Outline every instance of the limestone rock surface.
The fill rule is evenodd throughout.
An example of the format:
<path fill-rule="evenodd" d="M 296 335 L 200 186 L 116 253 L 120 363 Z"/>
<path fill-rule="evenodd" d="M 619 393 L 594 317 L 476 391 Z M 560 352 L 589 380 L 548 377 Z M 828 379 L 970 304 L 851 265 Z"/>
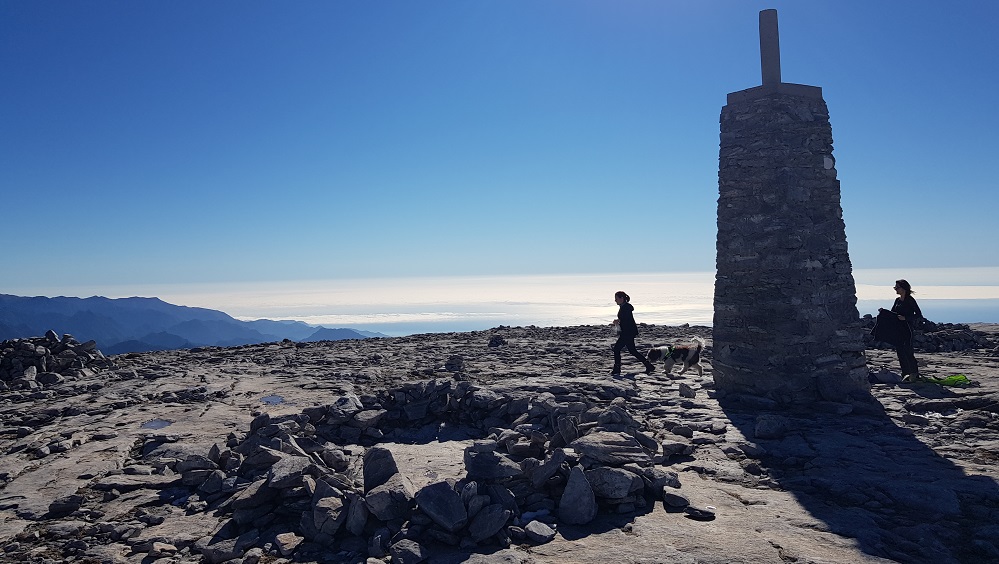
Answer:
<path fill-rule="evenodd" d="M 865 352 L 874 402 L 816 403 L 810 411 L 784 411 L 766 398 L 723 393 L 713 385 L 710 328 L 641 326 L 640 348 L 706 338 L 703 373 L 645 375 L 637 363 L 614 381 L 605 373 L 612 337 L 604 327 L 501 327 L 486 331 L 319 343 L 283 343 L 104 356 L 56 335 L 0 346 L 5 386 L 0 404 L 0 560 L 106 562 L 320 562 L 334 554 L 344 562 L 364 562 L 370 558 L 442 562 L 975 562 L 994 561 L 999 554 L 991 518 L 999 506 L 995 449 L 999 443 L 997 326 L 970 325 L 974 347 L 932 352 L 916 349 L 922 373 L 933 378 L 965 373 L 975 385 L 961 388 L 882 381 L 879 375 L 898 370 L 893 351 L 872 347 Z M 46 356 L 81 359 L 62 373 Z M 69 347 L 52 355 L 56 342 Z"/>

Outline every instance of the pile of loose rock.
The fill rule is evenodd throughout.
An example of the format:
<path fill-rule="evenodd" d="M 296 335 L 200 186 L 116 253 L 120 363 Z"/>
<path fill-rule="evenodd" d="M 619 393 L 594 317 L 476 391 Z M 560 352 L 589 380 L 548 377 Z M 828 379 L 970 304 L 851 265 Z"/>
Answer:
<path fill-rule="evenodd" d="M 246 436 L 231 434 L 225 448 L 213 447 L 207 454 L 190 456 L 173 464 L 173 469 L 193 491 L 183 502 L 190 511 L 215 511 L 230 517 L 225 526 L 194 545 L 210 563 L 264 553 L 341 561 L 391 555 L 395 562 L 421 562 L 433 544 L 467 548 L 483 545 L 508 546 L 512 543 L 546 543 L 554 538 L 559 523 L 587 524 L 599 513 L 630 513 L 650 507 L 650 499 L 664 500 L 669 507 L 701 519 L 714 518 L 709 509 L 692 508 L 681 494 L 663 490 L 681 487 L 677 475 L 654 465 L 664 457 L 655 438 L 645 433 L 626 409 L 623 397 L 601 406 L 582 401 L 559 401 L 551 392 L 528 397 L 501 394 L 463 381 L 438 380 L 410 383 L 375 397 L 341 396 L 331 404 L 307 409 L 300 414 L 272 417 L 264 413 L 255 418 Z M 389 449 L 370 445 L 387 437 L 397 437 L 425 425 L 455 424 L 478 429 L 483 436 L 464 449 L 465 478 L 455 481 L 441 481 L 416 489 L 410 477 L 400 473 Z"/>
<path fill-rule="evenodd" d="M 19 390 L 29 392 L 43 390 L 57 386 L 65 381 L 87 376 L 93 376 L 97 370 L 113 367 L 113 363 L 98 350 L 93 340 L 80 344 L 72 335 L 66 334 L 60 338 L 54 331 L 49 330 L 44 337 L 5 340 L 0 343 L 0 390 Z"/>
<path fill-rule="evenodd" d="M 997 347 L 999 343 L 992 342 L 987 334 L 973 329 L 965 324 L 935 323 L 927 320 L 924 327 L 913 332 L 913 345 L 916 351 L 925 352 L 948 352 Z M 870 331 L 875 326 L 875 318 L 870 314 L 865 314 L 862 319 L 864 326 L 867 330 L 864 335 L 865 347 L 869 349 L 894 349 L 892 345 L 875 340 Z"/>

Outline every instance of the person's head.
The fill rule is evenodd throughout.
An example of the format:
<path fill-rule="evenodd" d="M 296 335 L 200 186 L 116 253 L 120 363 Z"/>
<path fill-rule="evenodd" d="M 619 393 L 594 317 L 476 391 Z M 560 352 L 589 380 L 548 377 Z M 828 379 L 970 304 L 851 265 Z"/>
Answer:
<path fill-rule="evenodd" d="M 911 284 L 904 279 L 896 280 L 894 288 L 896 292 L 901 296 L 906 296 L 910 295 L 915 292 L 911 288 Z"/>
<path fill-rule="evenodd" d="M 614 296 L 615 302 L 619 304 L 626 302 L 630 302 L 630 296 L 622 291 L 617 291 Z"/>

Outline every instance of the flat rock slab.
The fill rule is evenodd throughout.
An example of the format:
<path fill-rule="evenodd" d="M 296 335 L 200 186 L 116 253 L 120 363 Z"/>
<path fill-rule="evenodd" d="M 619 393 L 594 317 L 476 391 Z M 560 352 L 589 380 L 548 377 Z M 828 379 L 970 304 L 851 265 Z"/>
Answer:
<path fill-rule="evenodd" d="M 618 397 L 630 397 L 638 395 L 638 389 L 632 379 L 613 379 L 609 373 L 606 375 L 585 377 L 581 376 L 573 377 L 553 376 L 549 375 L 520 378 L 511 381 L 499 382 L 490 386 L 490 390 L 498 394 L 514 397 L 535 397 L 539 394 L 547 392 L 553 394 L 558 402 L 574 401 L 582 399 L 597 398 L 609 400 Z"/>
<path fill-rule="evenodd" d="M 382 443 L 378 445 L 392 452 L 400 473 L 407 476 L 418 490 L 435 482 L 451 480 L 456 481 L 465 476 L 465 469 L 462 459 L 465 448 L 472 445 L 473 441 L 469 440 L 432 442 L 420 444 Z"/>

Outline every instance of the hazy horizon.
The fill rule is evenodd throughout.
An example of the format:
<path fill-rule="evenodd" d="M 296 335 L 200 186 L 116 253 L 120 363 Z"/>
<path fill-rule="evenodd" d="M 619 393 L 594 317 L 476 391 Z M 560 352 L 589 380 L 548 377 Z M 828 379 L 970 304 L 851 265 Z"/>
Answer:
<path fill-rule="evenodd" d="M 394 336 L 416 333 L 482 330 L 502 325 L 572 326 L 610 323 L 617 313 L 612 294 L 620 289 L 630 293 L 638 321 L 658 325 L 708 325 L 712 324 L 714 272 L 689 272 L 468 277 L 424 277 L 258 283 L 106 287 L 102 289 L 81 287 L 68 294 L 78 297 L 157 297 L 172 304 L 220 310 L 240 320 L 266 319 L 303 321 L 309 324 L 374 331 Z M 954 323 L 999 322 L 999 267 L 969 268 L 855 269 L 859 314 L 876 313 L 878 307 L 890 307 L 895 295 L 891 287 L 897 277 L 910 280 L 926 317 L 932 321 Z"/>

